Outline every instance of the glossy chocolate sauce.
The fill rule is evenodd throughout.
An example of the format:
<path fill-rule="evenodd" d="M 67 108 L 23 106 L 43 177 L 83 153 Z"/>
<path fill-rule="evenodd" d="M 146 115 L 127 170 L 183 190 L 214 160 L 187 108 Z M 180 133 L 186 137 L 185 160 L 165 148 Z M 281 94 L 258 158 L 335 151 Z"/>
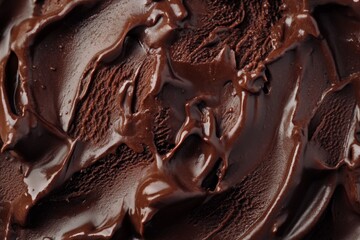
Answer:
<path fill-rule="evenodd" d="M 114 0 L 0 0 L 0 239 L 223 239 L 360 239 L 360 2 L 354 0 Z"/>

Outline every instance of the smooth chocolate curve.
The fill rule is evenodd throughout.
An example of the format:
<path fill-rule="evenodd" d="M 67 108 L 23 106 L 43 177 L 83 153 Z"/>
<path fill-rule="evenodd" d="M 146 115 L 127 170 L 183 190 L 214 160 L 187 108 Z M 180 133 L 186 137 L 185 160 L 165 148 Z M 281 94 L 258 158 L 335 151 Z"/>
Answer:
<path fill-rule="evenodd" d="M 242 1 L 222 0 L 25 0 L 0 1 L 0 239 L 359 239 L 360 224 L 360 3 L 356 0 L 246 0 Z"/>

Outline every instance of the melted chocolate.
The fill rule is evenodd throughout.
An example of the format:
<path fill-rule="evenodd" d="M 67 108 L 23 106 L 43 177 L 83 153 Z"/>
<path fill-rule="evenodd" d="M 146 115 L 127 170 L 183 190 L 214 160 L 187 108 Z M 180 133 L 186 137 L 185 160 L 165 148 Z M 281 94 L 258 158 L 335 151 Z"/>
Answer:
<path fill-rule="evenodd" d="M 0 2 L 0 235 L 2 239 L 357 239 L 360 222 L 359 168 L 360 154 L 360 2 L 353 0 L 258 0 L 233 1 L 217 0 L 140 0 L 136 1 L 114 0 L 18 0 Z"/>

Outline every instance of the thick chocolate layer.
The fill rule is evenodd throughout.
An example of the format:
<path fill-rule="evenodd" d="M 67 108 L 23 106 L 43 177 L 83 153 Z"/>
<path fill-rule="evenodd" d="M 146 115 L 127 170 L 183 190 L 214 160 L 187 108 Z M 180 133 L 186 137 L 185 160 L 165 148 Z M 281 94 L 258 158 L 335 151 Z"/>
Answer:
<path fill-rule="evenodd" d="M 354 0 L 243 0 L 139 0 L 135 1 L 115 0 L 0 0 L 0 239 L 358 239 L 360 229 L 360 108 L 360 3 Z"/>

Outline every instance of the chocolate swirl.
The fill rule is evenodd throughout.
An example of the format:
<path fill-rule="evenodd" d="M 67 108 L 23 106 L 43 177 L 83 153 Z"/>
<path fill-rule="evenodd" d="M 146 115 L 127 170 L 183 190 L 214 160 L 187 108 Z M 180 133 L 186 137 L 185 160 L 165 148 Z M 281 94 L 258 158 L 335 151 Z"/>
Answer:
<path fill-rule="evenodd" d="M 0 2 L 0 128 L 1 144 L 0 167 L 0 239 L 272 239 L 357 239 L 360 225 L 359 155 L 360 51 L 360 3 L 354 0 L 324 0 L 310 1 L 282 0 L 236 1 L 214 0 L 140 0 L 136 1 L 116 0 L 20 0 Z"/>

